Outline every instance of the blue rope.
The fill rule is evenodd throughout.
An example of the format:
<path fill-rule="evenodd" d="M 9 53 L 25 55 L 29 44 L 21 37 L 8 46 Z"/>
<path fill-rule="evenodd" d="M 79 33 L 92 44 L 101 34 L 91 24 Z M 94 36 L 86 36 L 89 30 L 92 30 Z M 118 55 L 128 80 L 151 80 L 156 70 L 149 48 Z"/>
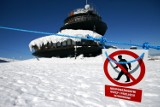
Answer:
<path fill-rule="evenodd" d="M 111 44 L 124 45 L 133 46 L 142 47 L 143 49 L 147 49 L 151 48 L 153 49 L 160 50 L 160 44 L 159 46 L 155 46 L 151 45 L 147 42 L 143 43 L 142 45 L 138 44 L 126 43 L 122 42 L 108 41 L 105 37 L 95 38 L 89 35 L 88 35 L 85 37 L 71 36 L 70 35 L 56 34 L 47 32 L 35 31 L 28 30 L 15 28 L 7 27 L 4 26 L 0 26 L 0 29 L 4 29 L 18 31 L 32 33 L 43 34 L 58 36 L 72 38 L 79 39 L 90 40 L 98 42 L 104 46 L 109 46 L 106 44 Z"/>
<path fill-rule="evenodd" d="M 23 29 L 14 28 L 8 27 L 0 26 L 0 29 L 4 29 L 11 30 L 24 32 L 31 33 L 43 34 L 47 35 L 45 34 L 50 35 L 58 36 L 72 38 L 79 39 L 83 39 L 87 40 L 90 38 L 86 39 L 88 38 L 84 38 L 76 36 L 65 35 L 61 34 L 57 34 L 48 32 L 34 31 Z M 92 40 L 92 39 L 91 38 L 91 40 Z"/>
<path fill-rule="evenodd" d="M 51 35 L 53 33 L 44 32 L 38 31 L 34 31 L 22 29 L 13 28 L 9 27 L 0 26 L 1 29 L 4 29 L 11 30 L 24 32 L 31 33 L 44 34 Z"/>
<path fill-rule="evenodd" d="M 143 58 L 144 57 L 144 53 L 143 53 L 137 58 L 133 60 L 125 62 L 118 62 L 114 60 L 111 59 L 105 51 L 105 53 L 106 57 L 110 60 L 109 61 L 119 64 L 126 64 L 135 62 Z"/>

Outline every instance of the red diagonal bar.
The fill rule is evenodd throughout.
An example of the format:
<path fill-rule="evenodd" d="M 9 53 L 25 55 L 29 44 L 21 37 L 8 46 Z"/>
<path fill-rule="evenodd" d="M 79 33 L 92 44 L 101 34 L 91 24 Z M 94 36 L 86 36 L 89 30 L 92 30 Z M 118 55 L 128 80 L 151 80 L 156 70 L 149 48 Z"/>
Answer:
<path fill-rule="evenodd" d="M 115 63 L 122 71 L 123 72 L 126 74 L 127 74 L 127 77 L 128 75 L 131 80 L 132 78 L 132 82 L 133 81 L 137 80 L 127 71 L 126 70 L 121 64 Z M 111 59 L 117 61 L 112 57 L 110 57 Z"/>
<path fill-rule="evenodd" d="M 144 63 L 142 59 L 140 59 L 136 62 L 138 62 L 140 66 L 140 73 L 138 77 L 136 78 L 135 78 L 128 72 L 127 72 L 128 71 L 124 69 L 123 66 L 119 65 L 121 64 L 115 64 L 125 73 L 127 73 L 128 77 L 132 80 L 132 82 L 126 83 L 121 83 L 114 80 L 116 79 L 114 79 L 110 76 L 108 66 L 110 61 L 109 58 L 107 58 L 104 63 L 103 69 L 104 67 L 104 72 L 107 78 L 113 83 L 120 86 L 132 86 L 138 83 L 143 79 L 145 72 L 145 67 Z M 135 59 L 139 57 L 138 55 L 131 51 L 125 50 L 118 50 L 120 51 L 116 51 L 110 54 L 109 57 L 114 60 L 115 60 L 114 57 L 114 56 L 122 54 L 125 54 L 135 58 Z"/>

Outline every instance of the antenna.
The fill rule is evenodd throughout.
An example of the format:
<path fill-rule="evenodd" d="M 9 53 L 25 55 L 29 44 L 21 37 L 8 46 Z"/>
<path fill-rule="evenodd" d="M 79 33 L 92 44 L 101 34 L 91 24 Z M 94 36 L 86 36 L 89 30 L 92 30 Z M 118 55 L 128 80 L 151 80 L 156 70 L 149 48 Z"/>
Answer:
<path fill-rule="evenodd" d="M 86 0 L 86 6 L 88 4 L 88 0 Z"/>

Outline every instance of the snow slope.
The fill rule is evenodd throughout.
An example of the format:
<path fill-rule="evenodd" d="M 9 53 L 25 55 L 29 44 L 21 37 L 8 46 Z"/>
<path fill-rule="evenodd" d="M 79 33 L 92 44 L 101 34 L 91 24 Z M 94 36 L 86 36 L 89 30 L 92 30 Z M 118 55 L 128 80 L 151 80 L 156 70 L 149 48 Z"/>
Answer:
<path fill-rule="evenodd" d="M 11 62 L 16 61 L 18 60 L 6 58 L 0 57 L 0 63 L 3 62 L 1 63 L 6 62 Z"/>
<path fill-rule="evenodd" d="M 86 58 L 80 57 L 76 60 L 73 58 L 64 58 L 66 59 L 52 58 L 48 59 L 46 58 L 42 58 L 38 61 L 35 59 L 28 60 L 8 63 L 1 63 L 0 66 L 0 107 L 160 107 L 160 66 L 160 61 L 147 61 L 147 72 L 145 76 L 146 77 L 145 81 L 143 85 L 143 92 L 144 96 L 141 103 L 137 103 L 130 101 L 123 100 L 106 97 L 104 95 L 104 87 L 107 79 L 103 71 L 103 62 L 102 55 L 94 58 Z"/>
<path fill-rule="evenodd" d="M 160 56 L 149 56 L 149 60 L 160 60 Z"/>

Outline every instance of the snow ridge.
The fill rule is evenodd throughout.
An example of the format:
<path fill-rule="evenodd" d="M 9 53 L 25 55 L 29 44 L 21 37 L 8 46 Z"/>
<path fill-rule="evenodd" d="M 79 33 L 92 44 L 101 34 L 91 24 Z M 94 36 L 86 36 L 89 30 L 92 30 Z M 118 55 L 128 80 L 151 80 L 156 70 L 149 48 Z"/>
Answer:
<path fill-rule="evenodd" d="M 6 58 L 0 57 L 0 62 L 13 62 L 18 60 Z"/>

